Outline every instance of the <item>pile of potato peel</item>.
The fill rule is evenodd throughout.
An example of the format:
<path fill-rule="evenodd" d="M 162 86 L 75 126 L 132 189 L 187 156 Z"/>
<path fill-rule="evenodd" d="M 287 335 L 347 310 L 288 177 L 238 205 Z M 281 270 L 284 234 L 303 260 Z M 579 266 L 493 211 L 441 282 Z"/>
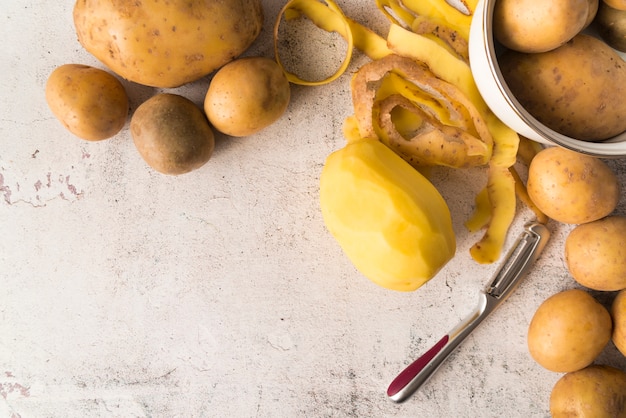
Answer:
<path fill-rule="evenodd" d="M 375 139 L 386 145 L 424 175 L 429 167 L 438 166 L 461 169 L 477 167 L 486 168 L 487 180 L 483 190 L 477 197 L 475 214 L 465 224 L 473 232 L 484 230 L 482 237 L 471 247 L 470 254 L 478 263 L 493 263 L 499 259 L 510 226 L 514 218 L 518 192 L 525 196 L 525 186 L 515 171 L 520 141 L 519 136 L 495 117 L 483 100 L 475 84 L 467 59 L 467 44 L 474 2 L 467 2 L 465 14 L 443 0 L 415 1 L 378 1 L 377 6 L 390 20 L 388 35 L 384 37 L 346 16 L 333 1 L 294 0 L 287 3 L 281 12 L 285 21 L 306 17 L 322 29 L 339 33 L 348 43 L 347 60 L 356 47 L 372 60 L 355 71 L 351 81 L 354 115 L 346 120 L 344 134 L 348 143 L 366 139 Z M 290 82 L 311 85 L 332 82 L 338 77 L 337 73 L 325 80 L 304 80 L 290 73 Z M 415 282 L 425 283 L 424 278 L 415 276 Z M 400 283 L 412 279 L 405 276 Z M 326 199 L 325 204 L 332 205 L 332 201 Z M 337 229 L 327 223 L 331 231 Z M 545 216 L 537 211 L 537 217 Z"/>

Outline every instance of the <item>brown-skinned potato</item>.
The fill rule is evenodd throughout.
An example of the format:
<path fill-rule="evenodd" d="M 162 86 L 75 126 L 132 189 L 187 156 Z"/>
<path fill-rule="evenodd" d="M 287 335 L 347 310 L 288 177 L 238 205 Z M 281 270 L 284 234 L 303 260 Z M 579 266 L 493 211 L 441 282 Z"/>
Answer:
<path fill-rule="evenodd" d="M 209 160 L 212 154 L 215 143 L 214 134 L 203 112 L 192 102 L 188 99 L 179 95 L 166 93 L 161 93 L 152 97 L 138 107 L 131 118 L 130 129 L 135 146 L 146 163 L 159 172 L 170 175 L 180 175 L 199 168 Z"/>
<path fill-rule="evenodd" d="M 78 38 L 83 47 L 120 76 L 140 84 L 166 88 L 177 87 L 204 77 L 241 54 L 250 46 L 260 33 L 263 22 L 263 8 L 260 0 L 174 0 L 168 1 L 148 0 L 136 1 L 76 0 L 73 12 L 74 23 Z"/>
<path fill-rule="evenodd" d="M 64 64 L 53 71 L 48 78 L 45 90 L 46 100 L 52 112 L 67 129 L 75 135 L 84 140 L 97 141 L 109 138 L 117 134 L 125 125 L 129 110 L 129 100 L 125 89 L 121 82 L 111 74 L 101 69 L 81 64 Z"/>

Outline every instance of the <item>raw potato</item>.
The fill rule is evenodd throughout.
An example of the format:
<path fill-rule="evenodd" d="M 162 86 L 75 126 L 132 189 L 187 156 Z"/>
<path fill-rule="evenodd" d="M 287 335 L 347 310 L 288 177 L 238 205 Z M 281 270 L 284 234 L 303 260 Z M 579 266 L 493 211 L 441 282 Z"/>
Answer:
<path fill-rule="evenodd" d="M 600 0 L 602 1 L 611 7 L 615 9 L 622 10 L 626 10 L 626 0 Z"/>
<path fill-rule="evenodd" d="M 67 129 L 75 135 L 85 140 L 96 141 L 110 138 L 119 132 L 125 124 L 128 116 L 129 100 L 125 89 L 118 79 L 106 71 L 86 65 L 76 64 L 65 64 L 55 69 L 50 75 L 47 81 L 45 92 L 47 102 L 52 112 Z"/>
<path fill-rule="evenodd" d="M 344 147 L 328 156 L 320 177 L 320 205 L 325 225 L 352 263 L 365 277 L 385 288 L 398 291 L 414 291 L 435 276 L 456 253 L 456 240 L 449 209 L 446 202 L 433 184 L 394 152 L 376 139 L 363 139 L 350 142 Z"/>
<path fill-rule="evenodd" d="M 602 38 L 607 44 L 616 49 L 623 52 L 626 52 L 626 7 L 623 11 L 610 6 L 606 3 L 602 2 L 596 19 L 598 32 Z"/>
<path fill-rule="evenodd" d="M 85 49 L 122 77 L 137 83 L 157 87 L 176 87 L 202 78 L 243 53 L 259 35 L 263 22 L 263 8 L 260 0 L 175 0 L 169 1 L 149 0 L 135 1 L 77 0 L 73 12 L 74 22 L 79 41 Z"/>
<path fill-rule="evenodd" d="M 585 291 L 578 289 L 571 289 L 555 294 L 544 301 L 535 312 L 528 329 L 528 347 L 531 355 L 536 362 L 546 369 L 556 372 L 573 372 L 588 366 L 596 359 L 610 340 L 612 331 L 612 321 L 608 310 Z"/>
<path fill-rule="evenodd" d="M 611 308 L 611 314 L 613 321 L 613 327 L 612 340 L 617 349 L 626 357 L 626 290 L 622 290 L 617 295 L 613 301 Z"/>
<path fill-rule="evenodd" d="M 542 212 L 556 221 L 571 224 L 580 224 L 594 221 L 609 215 L 617 206 L 620 195 L 620 188 L 617 176 L 601 159 L 578 153 L 559 147 L 550 147 L 544 149 L 537 154 L 531 162 L 528 173 L 527 190 L 531 199 Z"/>
<path fill-rule="evenodd" d="M 593 365 L 581 370 L 566 374 L 559 379 L 553 388 L 550 398 L 550 412 L 553 418 L 593 417 L 622 418 L 626 417 L 626 373 L 619 369 L 605 365 Z"/>
<path fill-rule="evenodd" d="M 175 175 L 186 173 L 198 168 L 205 164 L 211 157 L 214 147 L 214 135 L 204 114 L 193 102 L 181 96 L 173 94 L 161 93 L 151 98 L 138 107 L 131 119 L 130 128 L 135 145 L 143 159 L 154 169 L 164 174 Z"/>
<path fill-rule="evenodd" d="M 251 135 L 270 125 L 280 118 L 287 109 L 290 99 L 290 85 L 282 69 L 274 60 L 263 57 L 247 57 L 238 59 L 222 67 L 214 76 L 209 86 L 204 103 L 204 110 L 210 122 L 217 130 L 228 135 L 239 137 Z"/>
<path fill-rule="evenodd" d="M 591 289 L 601 291 L 617 291 L 626 288 L 626 217 L 620 216 L 611 216 L 578 226 L 571 231 L 565 242 L 565 259 L 569 270 L 575 280 L 580 284 Z"/>
<path fill-rule="evenodd" d="M 529 53 L 545 52 L 557 48 L 571 39 L 576 35 L 593 19 L 598 5 L 596 0 L 497 0 L 494 7 L 493 28 L 495 38 L 506 47 L 520 52 Z"/>
<path fill-rule="evenodd" d="M 593 22 L 596 16 L 600 6 L 601 1 L 603 0 L 588 0 L 589 7 L 588 10 L 588 15 L 587 20 L 584 26 L 583 30 L 590 26 Z"/>
<path fill-rule="evenodd" d="M 579 34 L 561 47 L 545 53 L 524 54 L 508 50 L 499 57 L 499 65 L 506 83 L 521 105 L 539 121 L 553 130 L 573 138 L 586 141 L 597 141 L 607 139 L 626 131 L 626 100 L 626 64 L 616 52 L 600 39 L 584 34 Z"/>

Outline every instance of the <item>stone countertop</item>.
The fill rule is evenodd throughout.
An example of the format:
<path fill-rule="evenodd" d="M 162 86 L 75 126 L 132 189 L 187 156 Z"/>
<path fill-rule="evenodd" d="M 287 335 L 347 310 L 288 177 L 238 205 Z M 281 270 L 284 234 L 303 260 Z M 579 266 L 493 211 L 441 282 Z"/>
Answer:
<path fill-rule="evenodd" d="M 566 271 L 562 245 L 570 227 L 550 224 L 554 236 L 538 263 L 514 295 L 467 339 L 423 388 L 402 405 L 386 399 L 386 387 L 400 371 L 475 308 L 478 291 L 488 283 L 498 265 L 477 265 L 467 252 L 479 235 L 468 233 L 462 225 L 472 211 L 474 194 L 485 184 L 485 170 L 435 170 L 433 180 L 451 206 L 459 253 L 437 276 L 416 292 L 400 293 L 379 288 L 357 272 L 323 226 L 318 200 L 319 175 L 326 156 L 343 145 L 342 123 L 352 112 L 348 77 L 367 59 L 356 51 L 347 73 L 329 85 L 314 87 L 293 86 L 290 106 L 281 120 L 255 136 L 238 139 L 219 136 L 212 160 L 197 171 L 177 177 L 160 175 L 146 166 L 134 147 L 127 128 L 110 140 L 91 143 L 72 137 L 51 114 L 44 99 L 45 80 L 55 67 L 71 62 L 102 66 L 76 42 L 69 1 L 11 0 L 2 9 L 0 31 L 2 37 L 0 139 L 0 416 L 25 417 L 547 417 L 551 387 L 561 375 L 544 370 L 531 359 L 526 348 L 526 328 L 537 306 L 552 293 L 577 286 Z M 380 31 L 386 27 L 373 1 L 339 0 L 346 14 Z M 282 2 L 264 1 L 266 20 L 264 31 L 247 54 L 273 56 L 271 29 Z M 206 79 L 175 90 L 200 105 L 209 83 Z M 126 83 L 133 110 L 156 90 Z M 521 205 L 506 245 L 510 246 L 532 214 Z M 626 368 L 626 362 L 610 345 L 598 361 Z M 314 50 L 322 68 L 339 52 L 331 46 Z M 626 163 L 609 161 L 623 181 L 626 177 Z M 607 304 L 613 294 L 600 294 Z M 624 200 L 616 211 L 626 213 Z"/>

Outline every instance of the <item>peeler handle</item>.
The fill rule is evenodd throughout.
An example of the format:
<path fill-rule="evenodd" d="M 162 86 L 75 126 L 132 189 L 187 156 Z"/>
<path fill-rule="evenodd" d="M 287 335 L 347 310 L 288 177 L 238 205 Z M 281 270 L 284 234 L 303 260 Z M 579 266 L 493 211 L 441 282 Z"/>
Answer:
<path fill-rule="evenodd" d="M 479 302 L 476 309 L 447 334 L 442 337 L 435 345 L 407 367 L 392 381 L 387 390 L 388 397 L 395 402 L 401 402 L 407 399 L 426 382 L 448 357 L 487 316 L 509 296 L 539 256 L 545 246 L 550 235 L 549 230 L 543 225 L 539 223 L 529 223 L 526 227 L 514 246 L 509 252 L 505 261 L 498 271 L 488 289 L 480 293 Z"/>
<path fill-rule="evenodd" d="M 481 292 L 477 308 L 452 330 L 441 338 L 436 344 L 402 371 L 391 383 L 386 391 L 389 398 L 396 402 L 402 402 L 408 398 L 426 382 L 449 356 L 498 304 L 497 300 L 485 293 Z"/>

